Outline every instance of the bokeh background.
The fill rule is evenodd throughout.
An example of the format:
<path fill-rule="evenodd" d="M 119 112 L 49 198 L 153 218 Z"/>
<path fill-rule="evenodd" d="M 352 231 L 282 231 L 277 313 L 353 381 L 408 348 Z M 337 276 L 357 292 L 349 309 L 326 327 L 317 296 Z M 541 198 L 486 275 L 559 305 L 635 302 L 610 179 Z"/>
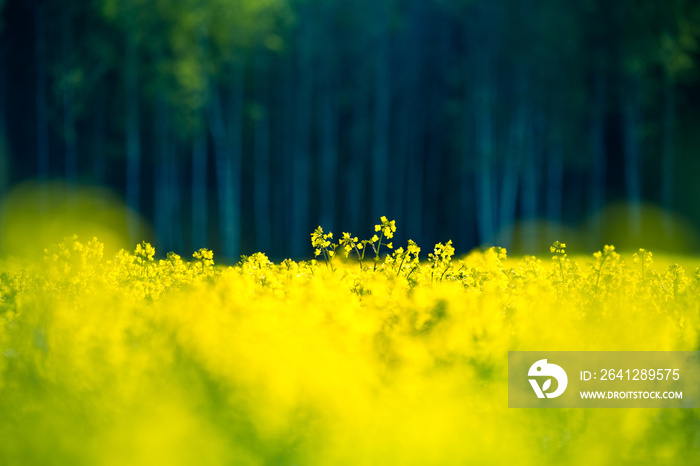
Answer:
<path fill-rule="evenodd" d="M 547 0 L 113 0 L 58 1 L 0 0 L 0 252 L 9 254 L 74 233 L 100 236 L 106 243 L 132 245 L 143 238 L 153 241 L 161 254 L 170 249 L 181 253 L 207 246 L 228 260 L 260 250 L 277 259 L 311 257 L 309 234 L 316 226 L 368 236 L 381 214 L 398 221 L 397 242 L 413 239 L 425 247 L 452 238 L 459 253 L 493 243 L 518 253 L 539 253 L 556 239 L 567 242 L 570 251 L 600 249 L 600 245 L 698 253 L 700 146 L 700 3 L 692 0 L 581 0 L 574 2 Z"/>

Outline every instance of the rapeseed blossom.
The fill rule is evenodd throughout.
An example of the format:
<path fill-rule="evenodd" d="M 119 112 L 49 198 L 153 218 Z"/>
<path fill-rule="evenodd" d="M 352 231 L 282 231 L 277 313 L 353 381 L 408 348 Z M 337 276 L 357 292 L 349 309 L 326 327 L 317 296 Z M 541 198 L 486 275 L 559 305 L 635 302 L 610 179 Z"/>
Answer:
<path fill-rule="evenodd" d="M 643 249 L 628 258 L 609 245 L 589 257 L 567 255 L 565 243 L 553 243 L 550 257 L 509 257 L 505 249 L 493 247 L 457 258 L 451 241 L 436 244 L 425 258 L 414 240 L 393 249 L 380 247 L 396 233 L 395 222 L 383 217 L 366 241 L 345 232 L 336 244 L 332 234 L 319 227 L 311 234 L 311 249 L 325 260 L 272 262 L 262 251 L 243 257 L 234 267 L 217 266 L 213 250 L 199 249 L 189 261 L 172 252 L 162 256 L 148 242 L 106 258 L 100 241 L 70 237 L 46 250 L 43 264 L 3 261 L 0 276 L 0 427 L 4 435 L 0 450 L 3 464 L 364 464 L 622 464 L 691 464 L 698 452 L 697 440 L 687 433 L 700 424 L 696 410 L 515 410 L 507 408 L 507 352 L 513 350 L 697 350 L 700 338 L 697 302 L 700 297 L 700 270 L 655 256 Z M 372 266 L 362 262 L 367 248 L 375 252 Z M 334 258 L 338 245 L 347 253 Z"/>

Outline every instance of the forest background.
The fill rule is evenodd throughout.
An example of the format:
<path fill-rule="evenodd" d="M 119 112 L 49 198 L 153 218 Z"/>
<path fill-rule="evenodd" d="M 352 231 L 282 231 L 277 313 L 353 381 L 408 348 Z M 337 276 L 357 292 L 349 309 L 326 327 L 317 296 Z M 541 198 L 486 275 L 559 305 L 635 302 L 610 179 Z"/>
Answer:
<path fill-rule="evenodd" d="M 332 231 L 369 232 L 382 214 L 401 225 L 396 241 L 432 244 L 452 238 L 459 253 L 493 243 L 518 253 L 540 253 L 557 238 L 567 242 L 571 251 L 599 249 L 603 243 L 689 253 L 699 253 L 700 206 L 696 181 L 700 168 L 700 73 L 700 3 L 689 0 L 543 1 L 507 0 L 122 0 L 56 1 L 0 0 L 0 199 L 0 252 L 8 254 L 36 241 L 54 242 L 74 232 L 78 223 L 100 222 L 131 246 L 146 237 L 161 253 L 211 247 L 219 257 L 236 261 L 239 254 L 265 250 L 274 259 L 311 257 L 309 234 L 319 224 Z"/>

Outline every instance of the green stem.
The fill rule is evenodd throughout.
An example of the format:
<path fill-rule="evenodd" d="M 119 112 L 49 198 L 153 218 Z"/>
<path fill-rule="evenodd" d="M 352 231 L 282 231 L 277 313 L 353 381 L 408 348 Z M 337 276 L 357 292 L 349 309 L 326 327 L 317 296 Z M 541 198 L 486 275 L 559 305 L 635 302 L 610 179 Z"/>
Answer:
<path fill-rule="evenodd" d="M 406 278 L 408 279 L 413 272 L 418 268 L 418 265 L 416 265 L 416 267 L 415 265 L 407 275 Z"/>
<path fill-rule="evenodd" d="M 558 259 L 560 268 L 560 272 L 562 283 L 564 280 L 564 273 L 562 263 L 562 258 L 560 257 Z"/>
<path fill-rule="evenodd" d="M 354 246 L 355 250 L 357 254 L 361 270 L 363 269 L 363 265 L 362 260 L 364 256 L 364 250 L 365 248 L 363 246 L 363 253 L 361 257 L 359 250 L 355 244 Z"/>
<path fill-rule="evenodd" d="M 374 271 L 376 271 L 377 264 L 379 259 L 379 250 L 380 250 L 383 238 L 383 230 L 379 238 L 378 244 L 375 250 Z M 374 249 L 374 244 L 373 247 Z"/>
<path fill-rule="evenodd" d="M 597 277 L 595 287 L 597 292 L 600 277 L 602 269 L 604 263 L 608 257 L 608 255 L 603 256 L 603 257 L 599 267 Z"/>
<path fill-rule="evenodd" d="M 440 278 L 440 281 L 442 281 L 444 277 L 447 272 L 451 267 L 451 265 L 448 265 L 445 270 L 442 274 Z"/>
<path fill-rule="evenodd" d="M 403 256 L 401 263 L 397 271 L 397 272 L 396 276 L 398 277 L 405 261 L 407 254 L 408 256 L 408 250 Z"/>
<path fill-rule="evenodd" d="M 655 274 L 661 286 L 666 293 L 667 290 L 662 281 L 659 275 L 657 274 Z"/>

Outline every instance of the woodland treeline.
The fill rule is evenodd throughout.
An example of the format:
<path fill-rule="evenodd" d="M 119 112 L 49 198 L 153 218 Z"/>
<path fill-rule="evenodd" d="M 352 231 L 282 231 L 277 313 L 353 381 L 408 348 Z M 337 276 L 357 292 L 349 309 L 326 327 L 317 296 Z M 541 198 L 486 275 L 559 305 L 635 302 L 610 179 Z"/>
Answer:
<path fill-rule="evenodd" d="M 693 184 L 698 164 L 700 3 L 690 0 L 580 0 L 573 2 L 546 0 L 117 0 L 56 1 L 0 0 L 0 190 L 4 192 L 24 180 L 62 180 L 70 185 L 101 184 L 121 194 L 128 205 L 151 221 L 159 250 L 185 251 L 207 246 L 229 259 L 261 249 L 273 256 L 309 257 L 309 234 L 319 223 L 327 230 L 369 233 L 381 214 L 396 220 L 402 233 L 424 245 L 452 238 L 460 250 L 490 242 L 509 247 L 517 240 L 513 224 L 544 218 L 552 225 L 573 225 L 615 200 L 627 201 L 628 229 L 639 234 L 643 201 L 682 213 L 700 225 L 700 212 Z M 527 251 L 531 237 L 520 244 Z"/>

